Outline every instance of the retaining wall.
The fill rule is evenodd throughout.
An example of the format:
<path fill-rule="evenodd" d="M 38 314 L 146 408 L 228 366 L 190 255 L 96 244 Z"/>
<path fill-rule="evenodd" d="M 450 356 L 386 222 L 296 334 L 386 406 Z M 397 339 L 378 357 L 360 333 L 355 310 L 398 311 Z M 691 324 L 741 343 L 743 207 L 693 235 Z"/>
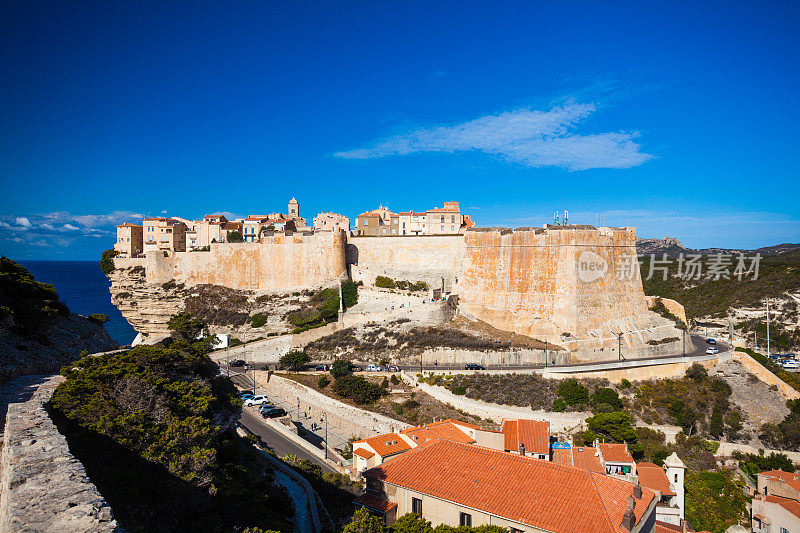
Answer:
<path fill-rule="evenodd" d="M 29 385 L 38 387 L 29 400 L 19 403 L 9 403 L 4 432 L 0 482 L 0 532 L 32 531 L 49 532 L 94 532 L 101 533 L 117 531 L 117 524 L 112 515 L 111 509 L 87 475 L 83 466 L 70 452 L 65 438 L 57 430 L 44 406 L 51 396 L 55 388 L 64 378 L 60 376 L 26 376 L 20 380 L 40 379 L 41 384 Z"/>
<path fill-rule="evenodd" d="M 800 393 L 795 389 L 768 370 L 746 353 L 738 351 L 732 351 L 732 359 L 742 364 L 746 370 L 757 377 L 766 384 L 776 386 L 781 395 L 787 399 L 796 399 L 800 398 Z"/>

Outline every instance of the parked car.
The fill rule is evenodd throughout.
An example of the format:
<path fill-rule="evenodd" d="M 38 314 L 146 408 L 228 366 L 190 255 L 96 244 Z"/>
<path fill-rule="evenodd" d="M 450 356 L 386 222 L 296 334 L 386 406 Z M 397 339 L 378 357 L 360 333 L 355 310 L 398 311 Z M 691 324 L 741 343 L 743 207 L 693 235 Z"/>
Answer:
<path fill-rule="evenodd" d="M 260 413 L 266 410 L 275 408 L 275 405 L 270 402 L 269 402 L 261 404 L 258 409 Z"/>
<path fill-rule="evenodd" d="M 261 405 L 269 403 L 268 397 L 264 395 L 257 395 L 244 400 L 244 405 L 247 406 Z"/>
<path fill-rule="evenodd" d="M 362 368 L 360 366 L 356 365 L 350 365 L 349 370 L 351 372 L 357 372 L 362 371 Z"/>
<path fill-rule="evenodd" d="M 474 363 L 466 363 L 464 369 L 467 370 L 484 370 L 486 369 L 482 366 Z"/>
<path fill-rule="evenodd" d="M 329 365 L 321 364 L 323 365 L 318 365 L 315 367 L 315 371 L 328 371 L 329 369 Z"/>
<path fill-rule="evenodd" d="M 240 359 L 236 359 L 231 361 L 228 363 L 228 366 L 233 367 L 241 367 L 245 366 L 246 362 Z"/>
<path fill-rule="evenodd" d="M 393 365 L 387 365 L 387 370 L 390 372 L 400 372 L 400 369 L 398 365 L 391 364 Z"/>
<path fill-rule="evenodd" d="M 287 415 L 286 412 L 283 408 L 272 408 L 260 412 L 264 418 L 273 418 Z"/>
<path fill-rule="evenodd" d="M 716 345 L 717 343 L 717 341 L 713 338 L 707 338 L 706 341 L 706 343 L 712 345 Z"/>
<path fill-rule="evenodd" d="M 370 364 L 366 366 L 366 371 L 371 372 L 377 372 L 381 371 L 381 367 L 377 365 L 372 364 Z"/>
<path fill-rule="evenodd" d="M 799 362 L 795 360 L 788 360 L 784 362 L 781 365 L 784 370 L 791 371 L 796 371 L 800 370 L 800 362 Z"/>
<path fill-rule="evenodd" d="M 715 354 L 719 353 L 719 349 L 713 346 L 709 346 L 706 350 L 706 354 Z"/>
<path fill-rule="evenodd" d="M 244 400 L 248 399 L 253 397 L 253 394 L 249 392 L 241 392 L 240 395 L 241 399 Z"/>

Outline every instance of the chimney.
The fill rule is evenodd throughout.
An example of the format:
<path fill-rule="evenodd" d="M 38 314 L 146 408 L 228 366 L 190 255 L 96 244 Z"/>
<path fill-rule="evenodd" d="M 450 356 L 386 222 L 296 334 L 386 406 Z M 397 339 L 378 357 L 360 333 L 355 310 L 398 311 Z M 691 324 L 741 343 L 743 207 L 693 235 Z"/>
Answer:
<path fill-rule="evenodd" d="M 519 452 L 521 456 L 524 456 L 525 454 L 525 447 L 524 443 L 521 443 L 520 445 Z"/>
<path fill-rule="evenodd" d="M 621 527 L 628 531 L 632 531 L 635 524 L 635 515 L 631 509 L 627 509 L 623 515 Z"/>
<path fill-rule="evenodd" d="M 627 500 L 627 510 L 633 511 L 635 509 L 636 501 L 633 496 L 629 496 Z"/>
<path fill-rule="evenodd" d="M 637 483 L 638 484 L 634 486 L 633 492 L 633 496 L 637 499 L 641 499 L 642 497 L 642 490 L 641 486 Z"/>

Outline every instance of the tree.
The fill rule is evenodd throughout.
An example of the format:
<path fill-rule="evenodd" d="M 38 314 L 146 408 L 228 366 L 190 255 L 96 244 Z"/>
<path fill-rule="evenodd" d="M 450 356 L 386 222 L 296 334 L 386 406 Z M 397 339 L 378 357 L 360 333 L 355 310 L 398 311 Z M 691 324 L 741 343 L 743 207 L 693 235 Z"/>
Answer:
<path fill-rule="evenodd" d="M 696 382 L 702 382 L 708 378 L 708 373 L 706 369 L 702 365 L 698 363 L 694 363 L 687 369 L 686 373 L 686 377 L 691 379 Z"/>
<path fill-rule="evenodd" d="M 386 288 L 393 289 L 397 288 L 397 284 L 393 279 L 386 276 L 377 276 L 375 282 L 375 286 L 381 288 Z"/>
<path fill-rule="evenodd" d="M 302 370 L 306 364 L 310 362 L 311 358 L 302 351 L 293 350 L 282 356 L 279 360 L 280 367 L 288 368 L 289 370 L 296 371 Z"/>
<path fill-rule="evenodd" d="M 323 374 L 319 376 L 317 384 L 319 388 L 325 388 L 330 382 L 330 378 L 329 380 L 328 376 Z"/>
<path fill-rule="evenodd" d="M 354 514 L 351 522 L 344 526 L 341 533 L 385 533 L 388 531 L 381 518 L 369 513 L 365 507 L 360 507 Z"/>
<path fill-rule="evenodd" d="M 592 406 L 597 406 L 601 404 L 606 404 L 610 406 L 612 411 L 618 411 L 622 409 L 623 404 L 618 394 L 614 389 L 605 387 L 600 387 L 592 394 L 591 401 Z"/>
<path fill-rule="evenodd" d="M 419 516 L 413 513 L 407 513 L 401 517 L 393 524 L 392 529 L 393 533 L 432 533 L 433 529 L 430 522 Z"/>
<path fill-rule="evenodd" d="M 341 289 L 344 307 L 348 309 L 354 306 L 358 301 L 358 285 L 354 282 L 348 280 L 341 282 Z"/>
<path fill-rule="evenodd" d="M 244 241 L 244 240 L 243 236 L 241 232 L 237 230 L 232 231 L 228 232 L 227 237 L 228 242 L 233 243 L 240 243 Z"/>
<path fill-rule="evenodd" d="M 586 420 L 590 430 L 607 436 L 616 442 L 635 442 L 639 439 L 631 424 L 631 417 L 626 413 L 618 411 L 607 413 L 598 413 Z"/>
<path fill-rule="evenodd" d="M 350 361 L 343 359 L 336 359 L 331 366 L 330 372 L 333 377 L 338 379 L 350 373 Z"/>
<path fill-rule="evenodd" d="M 206 328 L 206 324 L 202 319 L 194 317 L 189 312 L 183 312 L 171 317 L 167 323 L 168 328 L 178 337 L 190 342 L 197 340 Z"/>
<path fill-rule="evenodd" d="M 115 270 L 115 266 L 113 260 L 114 257 L 118 255 L 117 251 L 113 249 L 109 249 L 102 252 L 100 261 L 99 266 L 102 272 L 108 276 Z"/>
<path fill-rule="evenodd" d="M 558 386 L 557 390 L 558 396 L 562 398 L 568 406 L 577 406 L 586 404 L 589 400 L 589 393 L 585 386 L 576 379 L 568 379 L 561 382 Z"/>

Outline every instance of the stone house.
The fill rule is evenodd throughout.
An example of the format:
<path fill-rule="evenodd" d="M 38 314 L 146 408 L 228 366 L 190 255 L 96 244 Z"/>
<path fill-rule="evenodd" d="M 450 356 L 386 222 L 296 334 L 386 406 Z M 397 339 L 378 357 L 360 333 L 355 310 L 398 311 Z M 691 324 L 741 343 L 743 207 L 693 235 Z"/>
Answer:
<path fill-rule="evenodd" d="M 117 251 L 119 256 L 124 257 L 136 257 L 143 253 L 143 226 L 130 223 L 125 223 L 117 226 L 117 240 L 114 246 L 114 250 Z"/>
<path fill-rule="evenodd" d="M 144 251 L 160 250 L 180 252 L 186 251 L 186 237 L 185 233 L 186 227 L 184 223 L 171 218 L 161 217 L 151 217 L 143 220 L 143 237 Z"/>
<path fill-rule="evenodd" d="M 453 201 L 451 202 L 444 202 L 443 208 L 437 208 L 429 209 L 426 213 L 427 230 L 429 235 L 433 235 L 442 234 L 446 235 L 453 234 L 458 234 L 462 232 L 463 217 L 460 211 L 459 202 Z"/>
<path fill-rule="evenodd" d="M 269 218 L 265 216 L 255 216 L 251 215 L 242 220 L 242 233 L 245 242 L 259 242 L 262 229 L 266 227 Z"/>
<path fill-rule="evenodd" d="M 427 214 L 424 212 L 411 212 L 403 212 L 399 213 L 399 225 L 400 235 L 427 235 Z"/>
<path fill-rule="evenodd" d="M 650 489 L 610 476 L 521 455 L 448 440 L 440 440 L 426 446 L 421 446 L 364 472 L 366 493 L 354 501 L 383 516 L 386 524 L 392 524 L 398 517 L 413 512 L 436 525 L 467 526 L 496 525 L 507 528 L 512 533 L 540 531 L 555 532 L 591 531 L 602 532 L 652 532 L 655 525 L 656 494 Z"/>
<path fill-rule="evenodd" d="M 779 533 L 800 531 L 800 475 L 777 470 L 772 470 L 757 474 L 757 493 L 752 501 L 751 518 L 751 530 L 756 533 Z"/>
<path fill-rule="evenodd" d="M 359 214 L 356 220 L 356 227 L 354 231 L 357 236 L 395 236 L 399 235 L 399 215 L 390 211 L 388 207 L 382 205 L 377 209 Z"/>
<path fill-rule="evenodd" d="M 318 214 L 313 220 L 313 232 L 324 231 L 333 231 L 344 230 L 349 236 L 350 232 L 350 219 L 343 215 L 330 212 L 324 212 Z"/>

